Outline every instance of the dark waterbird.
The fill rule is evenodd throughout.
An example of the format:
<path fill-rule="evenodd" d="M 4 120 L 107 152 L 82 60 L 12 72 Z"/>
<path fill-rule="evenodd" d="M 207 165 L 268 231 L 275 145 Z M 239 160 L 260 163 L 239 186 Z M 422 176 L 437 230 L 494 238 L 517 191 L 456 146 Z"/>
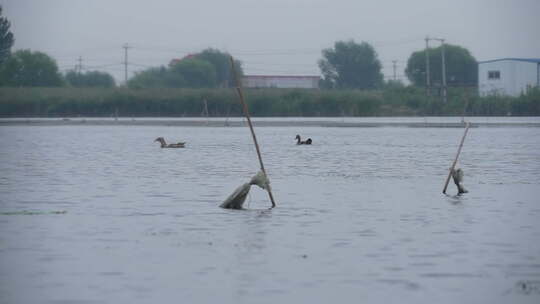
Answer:
<path fill-rule="evenodd" d="M 302 141 L 300 135 L 297 134 L 295 138 L 297 141 L 297 145 L 311 145 L 312 143 L 312 139 L 310 138 L 306 139 L 308 140 Z"/>

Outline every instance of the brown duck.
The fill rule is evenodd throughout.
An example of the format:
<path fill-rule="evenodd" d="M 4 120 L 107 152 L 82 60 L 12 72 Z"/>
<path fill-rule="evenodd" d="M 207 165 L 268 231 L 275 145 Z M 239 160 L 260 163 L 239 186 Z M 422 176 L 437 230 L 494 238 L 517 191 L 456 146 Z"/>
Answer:
<path fill-rule="evenodd" d="M 185 142 L 181 142 L 169 144 L 168 145 L 163 137 L 157 137 L 154 142 L 160 142 L 161 146 L 161 148 L 185 148 Z"/>

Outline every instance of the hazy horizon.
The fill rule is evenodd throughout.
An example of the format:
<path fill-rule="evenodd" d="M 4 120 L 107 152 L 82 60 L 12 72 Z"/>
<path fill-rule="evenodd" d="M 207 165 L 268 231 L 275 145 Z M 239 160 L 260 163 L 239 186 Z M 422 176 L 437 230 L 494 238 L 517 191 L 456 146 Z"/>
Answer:
<path fill-rule="evenodd" d="M 396 60 L 398 79 L 404 79 L 403 70 L 411 53 L 424 48 L 426 36 L 444 38 L 447 43 L 463 46 L 479 61 L 508 57 L 540 57 L 540 42 L 538 38 L 540 1 L 532 0 L 508 1 L 435 1 L 421 0 L 404 3 L 400 1 L 306 0 L 262 0 L 258 1 L 234 0 L 226 3 L 204 0 L 195 2 L 166 0 L 155 1 L 151 4 L 138 0 L 89 1 L 75 0 L 2 0 L 3 14 L 11 23 L 11 31 L 16 35 L 13 50 L 26 49 L 42 51 L 55 58 L 62 72 L 74 68 L 80 55 L 84 67 L 89 70 L 102 70 L 113 74 L 120 84 L 124 78 L 124 44 L 129 44 L 129 77 L 135 72 L 149 67 L 165 65 L 171 60 L 211 47 L 226 51 L 242 61 L 245 74 L 320 75 L 317 63 L 323 49 L 332 47 L 335 41 L 344 40 L 367 41 L 375 47 L 383 66 L 383 73 L 387 79 L 393 77 L 392 61 Z"/>

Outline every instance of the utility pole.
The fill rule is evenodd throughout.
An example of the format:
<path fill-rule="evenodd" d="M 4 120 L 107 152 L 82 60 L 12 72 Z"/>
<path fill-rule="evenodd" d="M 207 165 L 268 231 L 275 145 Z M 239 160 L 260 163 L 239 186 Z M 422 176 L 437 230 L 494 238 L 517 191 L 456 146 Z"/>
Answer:
<path fill-rule="evenodd" d="M 128 50 L 130 47 L 127 42 L 123 45 L 124 51 L 124 56 L 125 74 L 125 83 L 127 86 L 128 74 Z"/>
<path fill-rule="evenodd" d="M 77 69 L 76 67 L 76 70 L 78 75 L 80 75 L 82 72 L 82 58 L 80 55 L 77 61 L 78 61 Z"/>
<path fill-rule="evenodd" d="M 430 96 L 431 91 L 430 86 L 430 75 L 429 48 L 429 39 L 430 39 L 427 35 L 425 39 L 426 43 L 425 51 L 426 59 L 426 92 L 427 96 Z"/>
<path fill-rule="evenodd" d="M 443 95 L 443 102 L 446 103 L 447 103 L 447 90 L 446 75 L 446 71 L 445 52 L 445 46 L 444 39 L 441 39 L 441 43 L 442 61 L 442 75 Z"/>
<path fill-rule="evenodd" d="M 446 103 L 447 101 L 447 92 L 446 73 L 445 50 L 445 39 L 439 38 L 435 38 L 425 37 L 426 43 L 426 84 L 428 92 L 428 95 L 430 95 L 430 86 L 429 65 L 428 44 L 429 40 L 441 41 L 441 58 L 442 70 L 441 68 L 442 73 L 441 77 L 442 85 L 441 83 L 443 102 Z"/>
<path fill-rule="evenodd" d="M 397 60 L 394 60 L 392 61 L 393 65 L 393 75 L 394 81 L 397 81 L 396 66 Z"/>
<path fill-rule="evenodd" d="M 442 67 L 441 69 L 442 73 L 441 77 L 442 85 L 442 92 L 443 102 L 446 103 L 447 101 L 447 91 L 446 76 L 446 72 L 445 51 L 445 39 L 441 38 L 430 38 L 431 40 L 435 40 L 441 42 L 441 63 Z"/>

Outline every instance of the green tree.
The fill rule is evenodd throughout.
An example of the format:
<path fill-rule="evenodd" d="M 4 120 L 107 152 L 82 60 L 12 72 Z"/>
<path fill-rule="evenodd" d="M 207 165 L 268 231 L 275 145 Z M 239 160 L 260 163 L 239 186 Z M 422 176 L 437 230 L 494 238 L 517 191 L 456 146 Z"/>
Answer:
<path fill-rule="evenodd" d="M 478 67 L 476 59 L 470 53 L 467 49 L 456 45 L 445 44 L 446 78 L 448 86 L 476 86 L 478 81 Z M 426 51 L 417 51 L 412 53 L 408 60 L 405 73 L 410 81 L 417 86 L 426 86 Z M 442 55 L 441 46 L 428 49 L 428 53 L 430 64 L 430 79 L 432 85 L 442 84 Z"/>
<path fill-rule="evenodd" d="M 39 86 L 43 87 L 48 86 L 54 87 L 63 85 L 63 80 L 55 60 L 44 53 L 38 51 L 34 52 L 27 50 L 18 50 L 6 59 L 0 68 L 0 86 Z"/>
<path fill-rule="evenodd" d="M 11 48 L 14 42 L 14 37 L 9 29 L 11 24 L 5 17 L 2 17 L 2 8 L 0 5 L 0 64 L 2 64 L 5 60 L 11 53 Z"/>
<path fill-rule="evenodd" d="M 108 73 L 96 71 L 89 71 L 85 73 L 78 73 L 74 71 L 70 71 L 64 76 L 68 84 L 75 87 L 103 87 L 110 88 L 115 86 L 115 82 L 113 77 Z"/>
<path fill-rule="evenodd" d="M 384 88 L 387 89 L 401 89 L 405 87 L 404 83 L 400 80 L 396 80 L 390 79 L 386 81 L 385 81 L 383 85 Z"/>
<path fill-rule="evenodd" d="M 176 88 L 187 87 L 189 86 L 181 71 L 175 71 L 171 68 L 167 68 L 163 66 L 159 67 L 149 68 L 140 72 L 136 72 L 135 76 L 128 80 L 128 87 L 133 88 Z"/>
<path fill-rule="evenodd" d="M 170 87 L 174 87 L 174 85 L 168 85 L 167 80 L 169 77 L 169 72 L 167 68 L 163 66 L 146 69 L 140 72 L 136 72 L 134 76 L 128 80 L 128 87 L 135 88 L 151 88 Z M 179 83 L 183 83 L 183 80 L 178 82 Z"/>
<path fill-rule="evenodd" d="M 216 49 L 209 48 L 197 54 L 184 57 L 183 59 L 175 60 L 167 67 L 152 68 L 139 72 L 128 81 L 128 86 L 135 88 L 162 87 L 189 87 L 193 88 L 212 87 L 229 87 L 235 85 L 235 79 L 231 72 L 230 55 L 222 52 Z M 234 59 L 239 76 L 243 75 L 240 61 Z"/>
<path fill-rule="evenodd" d="M 194 58 L 187 58 L 189 59 L 184 59 L 176 63 L 170 67 L 170 72 L 173 75 L 181 75 L 185 81 L 184 85 L 179 85 L 182 86 L 194 88 L 211 87 L 215 87 L 217 82 L 216 70 L 212 64 L 207 61 Z"/>
<path fill-rule="evenodd" d="M 218 87 L 230 87 L 235 85 L 235 81 L 234 76 L 231 71 L 230 55 L 213 48 L 208 48 L 199 53 L 195 55 L 195 58 L 206 61 L 210 63 L 214 66 L 216 73 L 216 83 Z M 241 62 L 235 59 L 235 67 L 240 76 L 244 75 L 241 66 Z"/>
<path fill-rule="evenodd" d="M 526 93 L 521 95 L 517 98 L 513 100 L 511 107 L 511 111 L 513 115 L 521 115 L 540 116 L 540 87 L 531 87 Z"/>
<path fill-rule="evenodd" d="M 324 87 L 339 88 L 347 88 L 370 89 L 380 87 L 383 82 L 383 76 L 381 72 L 381 65 L 376 52 L 372 46 L 368 42 L 356 43 L 352 40 L 348 41 L 336 41 L 333 48 L 329 48 L 322 51 L 323 58 L 318 61 L 320 69 L 324 79 L 321 83 Z"/>

